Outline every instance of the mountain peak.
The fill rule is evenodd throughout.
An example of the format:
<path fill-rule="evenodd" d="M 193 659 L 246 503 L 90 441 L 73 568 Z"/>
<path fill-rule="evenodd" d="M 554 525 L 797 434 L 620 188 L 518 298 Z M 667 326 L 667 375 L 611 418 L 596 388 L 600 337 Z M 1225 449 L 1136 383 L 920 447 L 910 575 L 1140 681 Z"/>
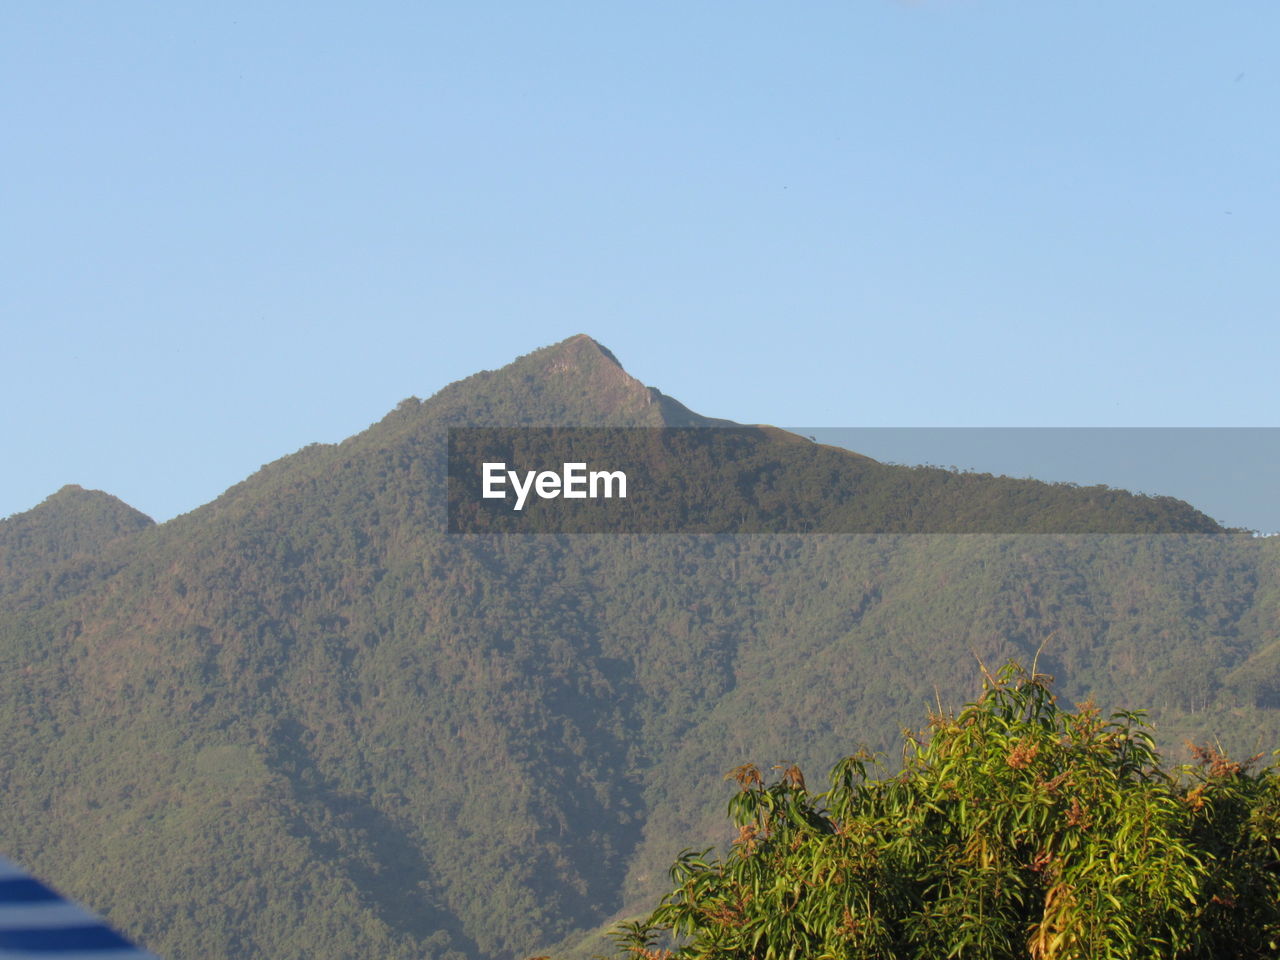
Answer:
<path fill-rule="evenodd" d="M 580 333 L 543 349 L 561 355 L 569 362 L 577 364 L 593 364 L 605 361 L 620 370 L 624 369 L 619 360 L 609 349 L 585 333 Z"/>
<path fill-rule="evenodd" d="M 627 372 L 613 353 L 586 334 L 579 334 L 535 352 L 520 360 L 534 361 L 542 377 L 552 380 L 561 380 L 593 398 L 603 412 L 634 412 L 653 405 L 656 393 Z M 519 359 L 512 367 L 521 364 Z"/>
<path fill-rule="evenodd" d="M 96 554 L 108 544 L 153 525 L 153 520 L 117 498 L 100 490 L 88 490 L 78 485 L 67 484 L 29 511 L 0 520 L 0 581 L 5 581 L 36 568 L 63 562 L 77 556 Z M 5 582 L 0 582 L 0 593 L 5 592 Z"/>
<path fill-rule="evenodd" d="M 728 423 L 703 417 L 627 373 L 613 352 L 586 334 L 579 334 L 532 352 L 495 371 L 485 371 L 449 385 L 422 405 L 450 424 L 509 426 L 708 426 Z"/>
<path fill-rule="evenodd" d="M 35 507 L 0 522 L 7 523 L 23 520 L 47 523 L 53 520 L 76 520 L 92 526 L 109 527 L 115 535 L 152 525 L 153 520 L 118 498 L 101 490 L 87 489 L 77 484 L 66 484 Z"/>

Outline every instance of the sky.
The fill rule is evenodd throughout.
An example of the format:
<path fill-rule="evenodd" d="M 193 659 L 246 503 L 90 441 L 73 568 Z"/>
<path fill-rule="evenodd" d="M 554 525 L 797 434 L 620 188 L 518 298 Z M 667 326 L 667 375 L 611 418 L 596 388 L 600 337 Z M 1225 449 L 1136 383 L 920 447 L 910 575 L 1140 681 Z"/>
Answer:
<path fill-rule="evenodd" d="M 238 3 L 11 1 L 0 7 L 0 395 L 5 470 L 0 471 L 0 517 L 30 508 L 67 482 L 109 491 L 161 521 L 199 506 L 259 467 L 312 442 L 336 442 L 377 420 L 400 401 L 583 331 L 607 345 L 633 374 L 704 414 L 746 422 L 852 427 L 1275 427 L 1280 258 L 1279 6 L 1273 0 L 1029 3 L 1025 0 L 847 0 L 799 4 L 706 2 Z"/>

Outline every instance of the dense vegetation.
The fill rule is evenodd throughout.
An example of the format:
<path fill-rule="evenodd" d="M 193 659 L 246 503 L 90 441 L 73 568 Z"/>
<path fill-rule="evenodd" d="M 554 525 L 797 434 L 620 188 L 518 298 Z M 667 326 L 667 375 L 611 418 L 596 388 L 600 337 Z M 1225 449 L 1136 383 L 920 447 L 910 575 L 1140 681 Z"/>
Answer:
<path fill-rule="evenodd" d="M 1149 703 L 1162 745 L 1218 739 L 1241 755 L 1280 744 L 1280 543 L 1212 533 L 1150 535 L 454 536 L 444 534 L 444 431 L 453 424 L 699 425 L 707 422 L 632 379 L 590 339 L 576 338 L 400 407 L 343 444 L 312 446 L 266 467 L 206 506 L 157 527 L 107 497 L 55 498 L 28 514 L 0 522 L 0 547 L 26 551 L 5 568 L 0 606 L 0 846 L 165 957 L 506 957 L 564 943 L 563 954 L 599 952 L 598 930 L 661 893 L 666 865 L 690 839 L 722 840 L 723 766 L 731 756 L 821 768 L 860 744 L 884 750 L 922 704 L 964 692 L 974 651 L 988 661 L 1041 655 L 1067 698 Z M 790 440 L 802 459 L 814 445 Z"/>
<path fill-rule="evenodd" d="M 686 851 L 670 871 L 676 887 L 647 919 L 621 925 L 615 935 L 630 957 L 715 960 L 954 958 L 1076 960 L 1273 957 L 1280 946 L 1280 773 L 1273 767 L 1254 772 L 1209 747 L 1195 750 L 1196 765 L 1165 771 L 1140 714 L 1120 713 L 1105 721 L 1093 704 L 1063 711 L 1049 692 L 1050 678 L 1010 665 L 958 714 L 932 713 L 927 733 L 907 735 L 901 771 L 869 780 L 867 754 L 852 755 L 833 767 L 827 791 L 813 794 L 795 765 L 767 785 L 758 766 L 747 764 L 733 772 L 741 791 L 729 803 L 736 837 L 726 858 Z M 673 951 L 654 946 L 674 935 L 680 946 Z"/>
<path fill-rule="evenodd" d="M 57 570 L 64 569 L 74 560 L 85 561 L 101 554 L 108 545 L 154 524 L 151 519 L 114 497 L 99 491 L 88 491 L 74 485 L 67 485 L 31 511 L 0 521 L 0 595 L 45 581 Z"/>

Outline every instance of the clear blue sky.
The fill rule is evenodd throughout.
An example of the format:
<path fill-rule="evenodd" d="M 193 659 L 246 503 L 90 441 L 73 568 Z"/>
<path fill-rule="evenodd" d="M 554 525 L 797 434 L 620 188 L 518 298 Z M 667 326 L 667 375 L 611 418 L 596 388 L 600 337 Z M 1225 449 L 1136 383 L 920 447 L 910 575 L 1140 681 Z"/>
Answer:
<path fill-rule="evenodd" d="M 1280 326 L 1280 61 L 1280 5 L 1275 0 L 1039 3 L 1026 0 L 842 0 L 835 2 L 174 3 L 9 1 L 0 10 L 0 296 L 4 468 L 0 476 L 0 516 L 29 508 L 68 481 L 110 491 L 160 520 L 195 507 L 265 463 L 313 441 L 337 441 L 374 421 L 401 400 L 581 331 L 608 345 L 634 374 L 702 412 L 741 421 L 840 426 L 1275 426 Z"/>

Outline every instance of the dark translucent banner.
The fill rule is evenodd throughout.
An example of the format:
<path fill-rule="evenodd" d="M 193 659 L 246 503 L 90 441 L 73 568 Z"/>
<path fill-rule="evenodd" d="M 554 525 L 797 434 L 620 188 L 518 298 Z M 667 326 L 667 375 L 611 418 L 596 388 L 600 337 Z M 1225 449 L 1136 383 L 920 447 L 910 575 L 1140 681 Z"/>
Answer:
<path fill-rule="evenodd" d="M 718 428 L 454 428 L 449 431 L 448 484 L 448 531 L 454 533 L 1219 533 L 1228 531 L 1193 506 L 1171 497 L 1131 493 L 1102 485 L 1084 486 L 930 467 L 889 464 L 772 427 Z"/>
<path fill-rule="evenodd" d="M 1280 427 L 801 427 L 791 432 L 868 455 L 883 463 L 942 466 L 949 469 L 1090 485 L 1103 484 L 1126 490 L 1171 496 L 1184 500 L 1225 525 L 1270 534 L 1280 529 Z"/>

